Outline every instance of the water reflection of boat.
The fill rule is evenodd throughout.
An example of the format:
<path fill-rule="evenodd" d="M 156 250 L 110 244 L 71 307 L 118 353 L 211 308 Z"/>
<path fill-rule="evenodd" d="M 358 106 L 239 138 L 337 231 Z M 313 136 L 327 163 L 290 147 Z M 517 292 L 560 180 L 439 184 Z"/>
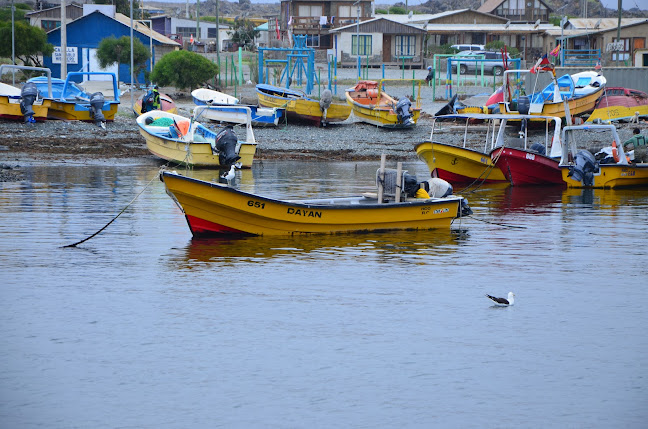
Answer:
<path fill-rule="evenodd" d="M 453 195 L 423 198 L 388 198 L 379 185 L 378 193 L 336 198 L 325 197 L 300 200 L 279 200 L 241 191 L 223 184 L 203 181 L 180 175 L 174 172 L 162 172 L 161 177 L 169 194 L 183 211 L 194 237 L 214 235 L 277 235 L 328 234 L 396 230 L 449 228 L 453 219 L 472 213 L 462 197 Z M 386 188 L 390 188 L 391 177 L 384 179 Z M 415 189 L 420 190 L 417 183 Z"/>
<path fill-rule="evenodd" d="M 517 187 L 513 186 L 502 189 L 498 198 L 494 198 L 498 203 L 497 210 L 506 213 L 511 212 L 538 213 L 543 212 L 552 206 L 561 203 L 563 187 L 557 186 Z"/>
<path fill-rule="evenodd" d="M 370 253 L 374 254 L 379 253 L 383 257 L 389 255 L 398 256 L 393 262 L 397 262 L 403 255 L 428 257 L 454 253 L 457 245 L 467 237 L 466 232 L 445 230 L 429 231 L 395 231 L 378 233 L 330 235 L 264 236 L 195 238 L 186 246 L 184 258 L 179 265 L 195 267 L 196 262 L 214 262 L 222 259 L 261 263 L 265 260 L 276 257 L 295 258 L 307 258 L 315 251 L 318 259 L 326 259 L 326 254 L 331 255 L 329 259 L 363 257 Z M 409 258 L 407 263 L 412 263 Z"/>

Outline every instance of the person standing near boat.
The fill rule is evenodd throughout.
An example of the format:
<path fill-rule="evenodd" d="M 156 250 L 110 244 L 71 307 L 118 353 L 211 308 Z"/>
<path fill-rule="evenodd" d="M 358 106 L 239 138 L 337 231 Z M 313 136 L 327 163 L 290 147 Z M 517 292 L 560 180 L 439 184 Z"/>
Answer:
<path fill-rule="evenodd" d="M 156 84 L 145 96 L 142 101 L 142 113 L 154 110 L 160 110 L 161 106 L 160 93 Z"/>
<path fill-rule="evenodd" d="M 648 143 L 645 137 L 641 134 L 641 130 L 638 128 L 633 129 L 633 137 L 623 143 L 624 152 L 628 146 L 632 143 L 634 150 L 634 163 L 644 163 L 648 162 Z"/>

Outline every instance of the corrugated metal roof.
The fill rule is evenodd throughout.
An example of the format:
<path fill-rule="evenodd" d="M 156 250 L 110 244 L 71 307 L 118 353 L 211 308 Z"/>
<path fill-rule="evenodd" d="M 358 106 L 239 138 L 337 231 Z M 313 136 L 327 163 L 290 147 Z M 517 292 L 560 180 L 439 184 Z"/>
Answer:
<path fill-rule="evenodd" d="M 603 30 L 613 28 L 617 28 L 618 24 L 618 18 L 576 18 L 568 20 L 568 25 L 565 27 L 571 29 L 592 30 L 592 29 Z M 646 18 L 621 18 L 621 26 L 635 24 L 639 22 L 646 21 Z"/>
<path fill-rule="evenodd" d="M 147 37 L 151 37 L 155 40 L 162 44 L 175 45 L 180 46 L 180 44 L 173 40 L 155 31 L 150 29 L 146 25 L 133 21 L 133 31 L 137 31 Z M 120 13 L 116 13 L 114 19 L 130 28 L 130 17 L 127 16 Z"/>
<path fill-rule="evenodd" d="M 428 32 L 447 31 L 493 32 L 502 32 L 514 34 L 526 32 L 533 33 L 541 33 L 553 29 L 561 30 L 559 28 L 550 24 L 541 24 L 536 27 L 535 24 L 511 24 L 506 28 L 505 24 L 467 24 L 428 24 L 426 28 Z"/>
<path fill-rule="evenodd" d="M 362 21 L 359 26 L 362 28 L 373 27 L 376 23 L 380 21 L 384 21 L 398 25 L 401 25 L 412 28 L 416 31 L 425 32 L 425 24 L 411 24 L 399 22 L 391 19 L 386 18 L 385 14 L 380 16 L 366 21 Z M 342 32 L 346 30 L 353 29 L 357 29 L 357 23 L 352 24 L 337 28 L 330 31 L 330 33 Z"/>

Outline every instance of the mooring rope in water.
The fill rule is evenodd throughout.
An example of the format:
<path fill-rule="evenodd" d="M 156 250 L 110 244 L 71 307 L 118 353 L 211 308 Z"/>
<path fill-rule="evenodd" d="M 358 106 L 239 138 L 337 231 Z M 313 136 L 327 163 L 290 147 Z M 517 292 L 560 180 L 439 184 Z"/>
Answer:
<path fill-rule="evenodd" d="M 111 220 L 104 226 L 96 232 L 82 240 L 72 244 L 62 246 L 62 248 L 76 247 L 76 246 L 85 242 L 98 235 L 117 219 L 122 214 L 127 210 L 130 205 L 142 194 L 155 179 L 159 177 L 160 171 L 164 169 L 168 164 L 163 165 L 158 172 L 145 186 L 121 211 Z"/>
<path fill-rule="evenodd" d="M 474 216 L 470 215 L 469 216 L 465 216 L 463 217 L 468 217 L 474 220 L 480 221 L 481 222 L 495 225 L 508 228 L 526 229 L 528 227 L 524 226 L 512 225 L 502 223 L 486 221 L 486 220 L 475 218 Z"/>
<path fill-rule="evenodd" d="M 472 193 L 478 190 L 485 182 L 494 168 L 496 168 L 496 164 L 500 157 L 503 151 L 504 147 L 503 145 L 497 154 L 490 164 L 486 166 L 485 170 L 472 182 L 466 187 L 459 191 L 460 194 L 465 192 Z M 481 176 L 487 173 L 483 178 L 483 180 Z M 474 189 L 469 189 L 473 187 L 474 185 Z"/>

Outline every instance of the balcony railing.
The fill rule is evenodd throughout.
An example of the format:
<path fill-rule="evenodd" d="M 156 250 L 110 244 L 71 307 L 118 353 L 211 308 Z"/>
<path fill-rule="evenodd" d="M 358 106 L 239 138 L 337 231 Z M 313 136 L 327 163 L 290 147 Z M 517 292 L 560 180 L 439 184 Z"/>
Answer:
<path fill-rule="evenodd" d="M 326 24 L 320 24 L 320 16 L 316 17 L 292 17 L 292 21 L 291 26 L 293 30 L 308 30 L 331 29 L 345 26 L 357 23 L 357 17 L 334 17 L 332 23 L 331 20 L 332 17 L 328 16 Z M 371 17 L 360 17 L 360 22 L 372 19 Z M 275 25 L 271 25 L 270 31 L 275 31 Z"/>

